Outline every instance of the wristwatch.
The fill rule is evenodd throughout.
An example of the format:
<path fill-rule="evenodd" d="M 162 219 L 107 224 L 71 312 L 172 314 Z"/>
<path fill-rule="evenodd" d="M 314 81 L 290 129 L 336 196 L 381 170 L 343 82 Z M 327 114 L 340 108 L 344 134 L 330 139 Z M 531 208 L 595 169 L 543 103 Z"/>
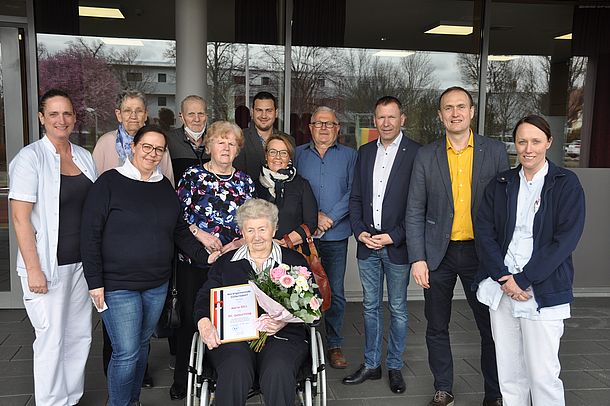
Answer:
<path fill-rule="evenodd" d="M 192 229 L 191 231 L 194 236 L 197 236 L 199 230 L 197 226 L 196 228 Z"/>

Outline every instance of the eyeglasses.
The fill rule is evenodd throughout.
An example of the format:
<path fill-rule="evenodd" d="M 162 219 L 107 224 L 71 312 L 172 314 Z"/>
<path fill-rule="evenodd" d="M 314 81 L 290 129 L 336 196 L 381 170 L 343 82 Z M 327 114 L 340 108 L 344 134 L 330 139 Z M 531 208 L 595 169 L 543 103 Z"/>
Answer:
<path fill-rule="evenodd" d="M 129 117 L 133 115 L 134 113 L 136 116 L 140 116 L 144 114 L 145 114 L 145 110 L 138 109 L 134 110 L 129 109 L 125 109 L 121 111 L 121 113 Z"/>
<path fill-rule="evenodd" d="M 282 158 L 285 158 L 289 157 L 289 152 L 286 150 L 279 150 L 271 149 L 267 151 L 267 154 L 272 157 L 277 157 L 278 155 Z"/>
<path fill-rule="evenodd" d="M 155 147 L 150 144 L 145 143 L 141 144 L 142 151 L 147 154 L 149 154 L 155 151 L 155 155 L 163 155 L 166 149 L 165 147 Z"/>
<path fill-rule="evenodd" d="M 325 126 L 326 128 L 331 129 L 335 127 L 335 126 L 339 126 L 339 123 L 334 122 L 330 121 L 325 122 L 321 121 L 315 121 L 311 123 L 315 128 L 321 128 Z"/>

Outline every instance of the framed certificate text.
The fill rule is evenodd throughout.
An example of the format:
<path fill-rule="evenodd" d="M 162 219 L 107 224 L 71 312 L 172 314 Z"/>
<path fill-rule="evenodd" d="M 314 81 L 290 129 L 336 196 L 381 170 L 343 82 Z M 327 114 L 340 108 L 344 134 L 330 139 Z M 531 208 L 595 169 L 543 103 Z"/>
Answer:
<path fill-rule="evenodd" d="M 256 329 L 255 322 L 258 316 L 258 309 L 256 299 L 252 288 L 247 284 L 239 285 L 229 286 L 211 289 L 210 300 L 210 313 L 212 322 L 218 331 L 219 337 L 222 343 L 254 340 L 260 337 Z"/>

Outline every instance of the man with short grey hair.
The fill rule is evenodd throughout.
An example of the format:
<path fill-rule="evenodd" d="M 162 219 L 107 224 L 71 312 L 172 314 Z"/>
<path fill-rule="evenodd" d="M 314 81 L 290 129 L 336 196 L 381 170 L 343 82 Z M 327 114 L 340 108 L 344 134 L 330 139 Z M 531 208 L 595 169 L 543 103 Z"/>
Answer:
<path fill-rule="evenodd" d="M 177 184 L 186 169 L 197 164 L 201 165 L 209 160 L 209 155 L 205 153 L 205 148 L 203 144 L 203 139 L 206 133 L 208 116 L 206 111 L 207 105 L 206 101 L 201 97 L 197 95 L 190 95 L 182 99 L 179 116 L 183 124 L 181 127 L 171 130 L 167 135 L 168 148 L 170 152 L 174 175 Z"/>
<path fill-rule="evenodd" d="M 309 181 L 318 204 L 319 211 L 318 215 L 317 244 L 322 263 L 329 279 L 332 294 L 331 305 L 324 316 L 330 366 L 334 368 L 346 368 L 348 364 L 341 350 L 343 340 L 342 331 L 345 307 L 344 282 L 348 242 L 348 238 L 352 233 L 349 221 L 349 199 L 356 157 L 356 151 L 337 142 L 340 126 L 335 111 L 322 105 L 313 114 L 309 125 L 312 135 L 312 142 L 298 146 L 295 153 L 295 166 L 302 177 Z"/>

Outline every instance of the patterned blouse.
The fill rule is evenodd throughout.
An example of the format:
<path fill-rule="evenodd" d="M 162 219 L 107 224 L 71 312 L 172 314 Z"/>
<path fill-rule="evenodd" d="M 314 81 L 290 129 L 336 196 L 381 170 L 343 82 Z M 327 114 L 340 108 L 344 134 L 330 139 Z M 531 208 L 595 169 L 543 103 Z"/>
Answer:
<path fill-rule="evenodd" d="M 237 209 L 247 200 L 253 197 L 255 187 L 250 177 L 244 172 L 236 170 L 232 176 L 217 175 L 208 171 L 200 165 L 196 165 L 187 169 L 178 183 L 177 190 L 184 218 L 188 224 L 194 224 L 201 229 L 218 237 L 223 245 L 227 244 L 240 237 L 240 234 L 236 220 Z"/>

